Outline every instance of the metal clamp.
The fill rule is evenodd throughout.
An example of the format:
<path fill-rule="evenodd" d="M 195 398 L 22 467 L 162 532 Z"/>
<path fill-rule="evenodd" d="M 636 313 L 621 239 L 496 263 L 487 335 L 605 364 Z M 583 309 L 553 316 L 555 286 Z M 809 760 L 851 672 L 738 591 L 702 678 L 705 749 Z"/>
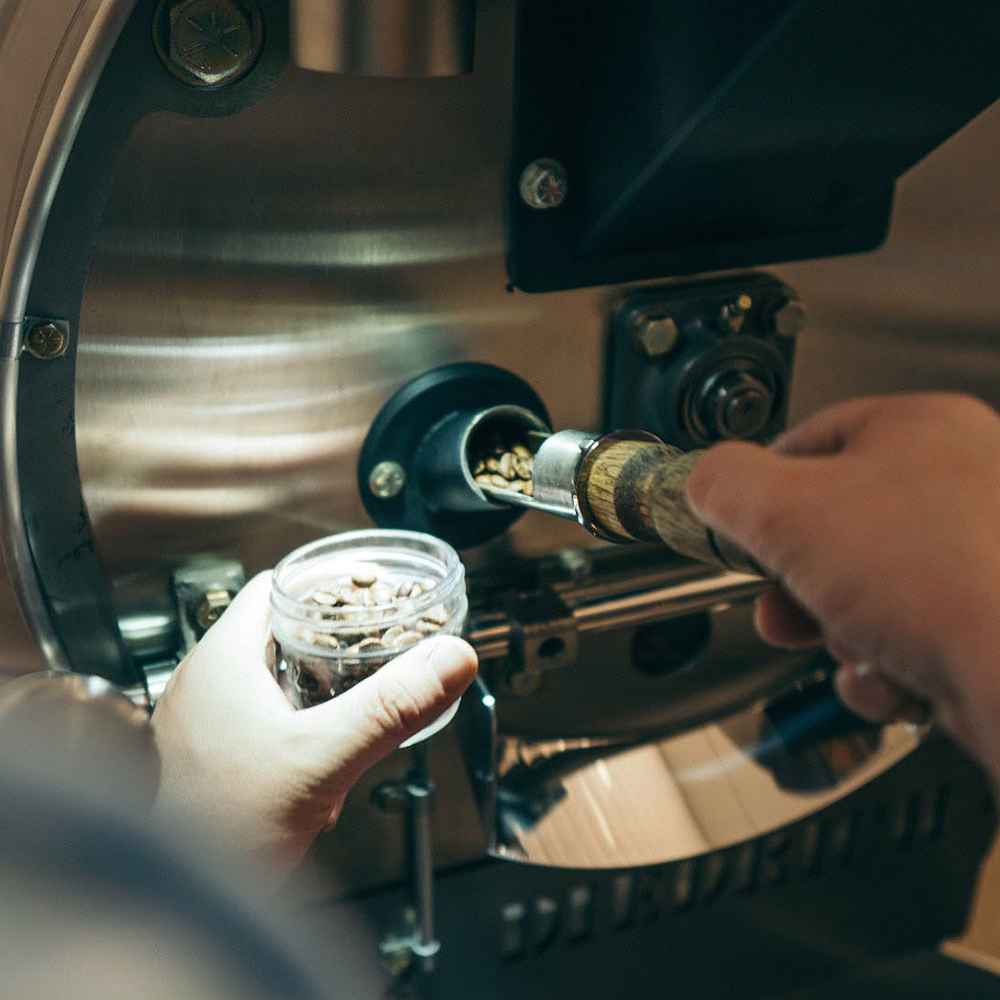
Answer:
<path fill-rule="evenodd" d="M 578 648 L 578 629 L 572 610 L 557 592 L 547 587 L 537 591 L 516 593 L 507 601 L 506 610 L 510 621 L 509 670 L 508 681 L 513 692 L 519 695 L 534 694 L 541 686 L 543 673 L 548 670 L 560 668 L 576 663 Z"/>
<path fill-rule="evenodd" d="M 246 574 L 241 563 L 234 560 L 207 560 L 182 567 L 173 574 L 172 583 L 177 609 L 181 640 L 180 659 L 190 651 L 227 608 L 246 581 Z"/>

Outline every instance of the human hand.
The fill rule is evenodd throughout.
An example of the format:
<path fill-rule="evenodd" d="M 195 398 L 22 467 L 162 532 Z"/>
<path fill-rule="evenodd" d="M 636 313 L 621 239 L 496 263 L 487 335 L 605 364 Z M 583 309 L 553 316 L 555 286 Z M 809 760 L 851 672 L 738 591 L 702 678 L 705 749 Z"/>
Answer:
<path fill-rule="evenodd" d="M 1000 580 L 1000 418 L 985 404 L 964 396 L 927 394 L 859 399 L 832 407 L 785 434 L 769 449 L 742 443 L 719 444 L 698 461 L 687 486 L 690 505 L 707 524 L 745 548 L 782 583 L 757 605 L 757 630 L 772 644 L 795 647 L 823 643 L 842 665 L 836 677 L 838 691 L 849 708 L 876 722 L 911 713 L 915 702 L 929 706 L 936 719 L 1000 777 L 1000 672 L 996 661 L 1000 632 L 996 593 Z"/>
<path fill-rule="evenodd" d="M 245 856 L 263 860 L 285 875 L 300 863 L 316 836 L 336 820 L 350 788 L 366 770 L 396 749 L 406 739 L 428 725 L 461 695 L 476 674 L 477 662 L 473 649 L 457 637 L 440 637 L 420 643 L 353 688 L 324 704 L 297 712 L 290 706 L 266 664 L 269 624 L 270 573 L 254 578 L 174 673 L 151 718 L 162 767 L 160 790 L 153 811 L 176 815 L 180 810 L 214 824 Z"/>

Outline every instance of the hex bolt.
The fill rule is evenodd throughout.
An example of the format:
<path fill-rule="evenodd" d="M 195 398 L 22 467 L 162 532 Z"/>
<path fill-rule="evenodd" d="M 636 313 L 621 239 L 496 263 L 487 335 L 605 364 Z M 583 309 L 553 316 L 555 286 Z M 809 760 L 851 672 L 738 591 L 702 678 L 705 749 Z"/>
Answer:
<path fill-rule="evenodd" d="M 392 977 L 396 979 L 401 978 L 413 966 L 415 957 L 412 948 L 412 942 L 407 939 L 398 940 L 390 937 L 379 943 L 379 952 L 381 963 L 385 971 Z"/>
<path fill-rule="evenodd" d="M 670 317 L 648 317 L 640 314 L 633 326 L 632 337 L 634 348 L 642 355 L 651 359 L 660 358 L 669 354 L 677 344 L 680 334 L 676 322 Z"/>
<path fill-rule="evenodd" d="M 796 337 L 805 329 L 807 317 L 804 305 L 798 299 L 787 299 L 773 313 L 771 319 L 771 325 L 774 332 L 780 336 L 790 338 Z"/>
<path fill-rule="evenodd" d="M 720 312 L 720 322 L 724 329 L 732 333 L 738 333 L 742 330 L 746 317 L 753 305 L 753 299 L 745 293 L 740 295 L 733 301 L 723 306 Z"/>
<path fill-rule="evenodd" d="M 68 345 L 68 338 L 64 331 L 56 324 L 51 322 L 43 322 L 35 325 L 29 332 L 25 341 L 25 349 L 32 356 L 39 360 L 52 360 L 62 357 L 66 352 Z"/>
<path fill-rule="evenodd" d="M 555 159 L 541 158 L 530 162 L 521 173 L 519 184 L 520 195 L 523 202 L 532 209 L 541 210 L 556 208 L 564 203 L 568 194 L 568 177 L 565 167 Z"/>
<path fill-rule="evenodd" d="M 169 11 L 169 59 L 196 86 L 219 87 L 242 76 L 251 68 L 260 51 L 261 41 L 248 16 L 235 0 L 183 0 Z"/>
<path fill-rule="evenodd" d="M 219 589 L 206 592 L 199 603 L 195 613 L 195 619 L 199 628 L 206 631 L 215 624 L 232 602 L 232 594 L 226 590 Z"/>
<path fill-rule="evenodd" d="M 397 497 L 404 489 L 407 479 L 405 469 L 396 461 L 381 461 L 371 471 L 368 481 L 370 491 L 378 499 L 387 500 Z"/>
<path fill-rule="evenodd" d="M 568 548 L 560 551 L 557 555 L 559 565 L 569 579 L 576 580 L 583 580 L 591 571 L 593 562 L 590 554 L 580 549 Z"/>
<path fill-rule="evenodd" d="M 399 927 L 386 934 L 380 942 L 378 947 L 380 959 L 384 969 L 395 978 L 400 978 L 410 970 L 416 957 L 414 947 L 417 940 L 417 912 L 411 907 L 406 907 L 402 913 Z"/>

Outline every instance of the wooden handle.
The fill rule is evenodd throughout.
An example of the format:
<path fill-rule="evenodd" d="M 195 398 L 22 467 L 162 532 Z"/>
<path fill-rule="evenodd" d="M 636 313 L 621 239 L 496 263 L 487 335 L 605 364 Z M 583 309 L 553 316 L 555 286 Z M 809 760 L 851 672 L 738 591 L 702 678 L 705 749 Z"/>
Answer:
<path fill-rule="evenodd" d="M 764 575 L 754 560 L 731 543 L 714 534 L 692 512 L 686 500 L 686 481 L 702 451 L 685 452 L 667 444 L 640 440 L 617 440 L 597 447 L 581 473 L 580 494 L 586 498 L 597 525 L 610 535 L 641 541 L 659 541 L 689 558 L 739 571 Z"/>

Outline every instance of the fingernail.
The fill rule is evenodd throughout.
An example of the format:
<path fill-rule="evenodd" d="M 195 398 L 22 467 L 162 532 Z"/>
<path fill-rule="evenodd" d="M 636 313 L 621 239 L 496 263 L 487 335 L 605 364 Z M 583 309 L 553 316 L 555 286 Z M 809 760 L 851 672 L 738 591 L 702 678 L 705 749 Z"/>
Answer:
<path fill-rule="evenodd" d="M 477 657 L 472 647 L 458 637 L 442 636 L 429 641 L 431 648 L 427 661 L 429 667 L 434 670 L 446 691 L 450 692 L 467 687 L 475 674 L 477 667 Z"/>
<path fill-rule="evenodd" d="M 852 669 L 856 677 L 864 677 L 869 675 L 873 672 L 871 663 L 866 662 L 861 662 L 853 665 Z"/>

